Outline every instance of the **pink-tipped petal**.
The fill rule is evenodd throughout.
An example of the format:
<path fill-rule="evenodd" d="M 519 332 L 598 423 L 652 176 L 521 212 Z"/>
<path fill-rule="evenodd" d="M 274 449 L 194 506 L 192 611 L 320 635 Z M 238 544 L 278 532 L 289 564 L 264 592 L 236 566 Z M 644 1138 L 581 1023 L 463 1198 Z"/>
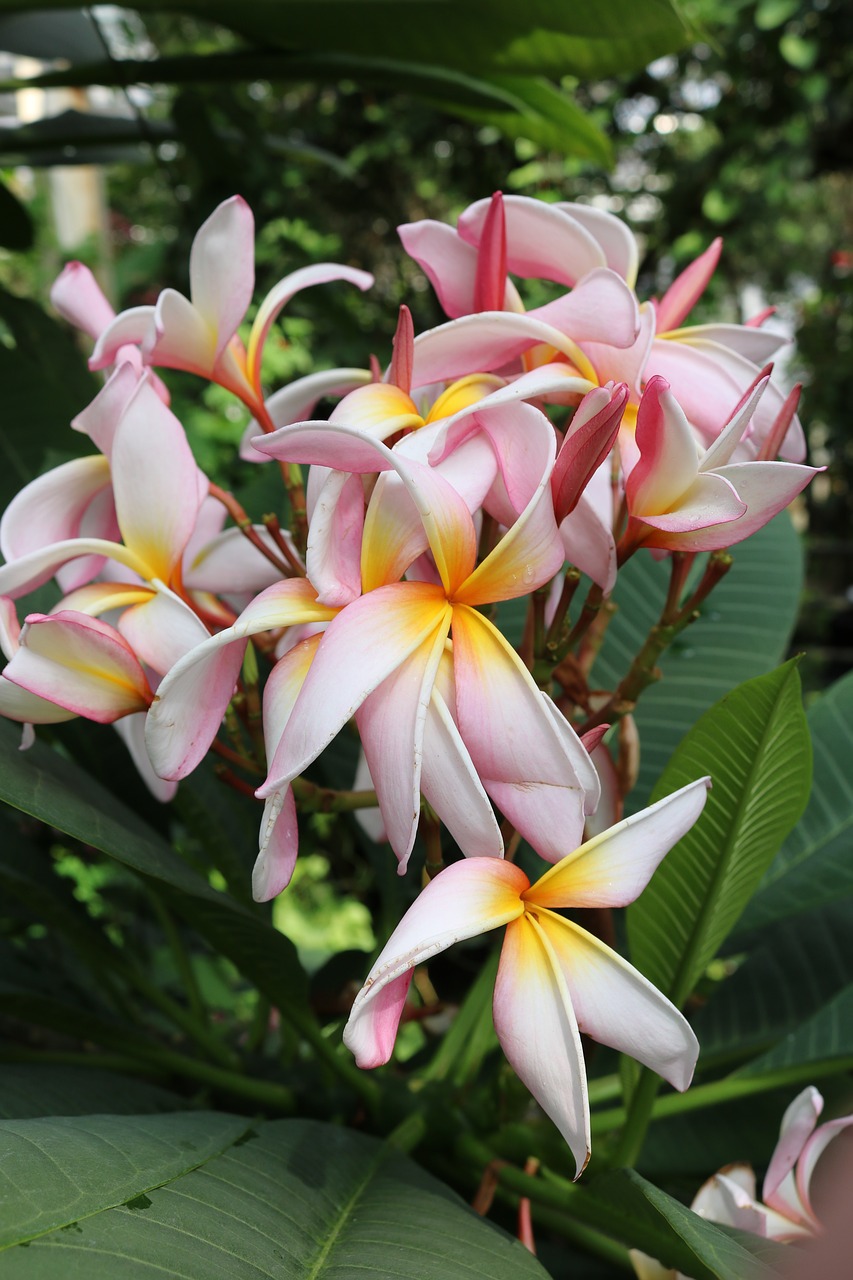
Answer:
<path fill-rule="evenodd" d="M 20 647 L 4 671 L 5 678 L 60 706 L 101 723 L 109 723 L 131 712 L 147 709 L 152 696 L 145 674 L 131 649 L 115 629 L 96 619 L 67 610 L 54 615 L 31 614 L 20 633 Z"/>
<path fill-rule="evenodd" d="M 585 1065 L 576 1018 L 560 964 L 545 933 L 527 913 L 507 927 L 496 983 L 493 1007 L 495 1029 L 504 1052 L 513 1069 L 549 1117 L 553 1120 L 570 1148 L 576 1164 L 576 1177 L 582 1173 L 590 1154 L 589 1113 Z M 487 865 L 507 866 L 494 860 Z"/>
<path fill-rule="evenodd" d="M 142 376 L 142 369 L 129 362 L 123 361 L 118 366 L 93 401 L 73 419 L 71 425 L 75 430 L 88 435 L 106 457 L 110 459 L 115 430 Z"/>
<path fill-rule="evenodd" d="M 116 315 L 89 268 L 77 260 L 66 264 L 50 289 L 50 301 L 57 312 L 67 321 L 96 341 Z"/>
<path fill-rule="evenodd" d="M 94 371 L 102 369 L 113 363 L 120 348 L 126 345 L 142 346 L 154 338 L 154 326 L 155 308 L 151 306 L 140 306 L 122 312 L 101 332 L 89 361 L 89 367 Z"/>
<path fill-rule="evenodd" d="M 700 1049 L 695 1034 L 678 1010 L 646 979 L 620 956 L 595 937 L 565 918 L 547 911 L 537 914 L 537 922 L 549 939 L 561 967 L 580 1031 L 594 1039 L 634 1058 L 660 1075 L 681 1092 L 689 1086 Z"/>
<path fill-rule="evenodd" d="M 31 482 L 18 492 L 6 509 L 0 522 L 0 550 L 7 561 L 13 561 L 41 548 L 78 536 L 83 515 L 95 496 L 110 485 L 110 468 L 106 458 L 97 455 L 75 459 L 52 469 Z"/>
<path fill-rule="evenodd" d="M 697 477 L 699 459 L 696 440 L 683 411 L 665 380 L 660 377 L 654 377 L 648 382 L 639 405 L 635 437 L 641 457 L 629 474 L 626 484 L 626 495 L 631 513 L 639 516 L 666 512 L 678 502 Z"/>
<path fill-rule="evenodd" d="M 506 222 L 504 213 L 502 193 L 497 192 L 492 196 L 479 238 L 477 256 L 477 267 L 474 285 L 474 310 L 479 311 L 498 311 L 504 309 L 507 280 Z"/>
<path fill-rule="evenodd" d="M 768 1167 L 763 1186 L 762 1197 L 770 1207 L 794 1220 L 805 1220 L 808 1216 L 796 1186 L 794 1171 L 806 1145 L 813 1133 L 824 1106 L 823 1097 L 814 1086 L 807 1086 L 786 1109 L 781 1123 L 779 1139 Z"/>
<path fill-rule="evenodd" d="M 684 320 L 706 288 L 717 266 L 722 249 L 723 240 L 719 237 L 675 279 L 656 307 L 658 315 L 658 332 L 662 333 L 675 329 Z"/>
<path fill-rule="evenodd" d="M 189 269 L 192 304 L 214 335 L 213 360 L 217 360 L 236 332 L 250 304 L 254 287 L 254 219 L 251 209 L 242 197 L 234 196 L 221 203 L 205 221 L 195 236 L 191 249 Z"/>
<path fill-rule="evenodd" d="M 398 925 L 371 970 L 354 1003 L 343 1037 L 361 1067 L 378 1066 L 390 1057 L 412 970 L 458 941 L 477 936 L 508 923 L 523 914 L 519 896 L 529 882 L 520 868 L 496 858 L 470 858 L 448 866 L 425 887 Z"/>
<path fill-rule="evenodd" d="M 614 387 L 593 389 L 584 397 L 573 418 L 557 457 L 551 479 L 555 516 L 558 524 L 575 509 L 586 486 L 594 474 L 609 455 L 615 443 L 629 392 L 627 384 L 621 383 Z"/>
<path fill-rule="evenodd" d="M 328 475 L 313 508 L 309 530 L 306 557 L 308 576 L 317 589 L 318 599 L 329 606 L 343 606 L 356 599 L 361 592 L 361 556 L 364 519 L 364 493 L 361 477 L 333 470 Z"/>
<path fill-rule="evenodd" d="M 461 240 L 453 228 L 433 220 L 423 220 L 398 227 L 398 231 L 405 250 L 423 270 L 435 290 L 442 308 L 452 320 L 476 311 L 474 296 L 478 257 L 477 249 Z"/>

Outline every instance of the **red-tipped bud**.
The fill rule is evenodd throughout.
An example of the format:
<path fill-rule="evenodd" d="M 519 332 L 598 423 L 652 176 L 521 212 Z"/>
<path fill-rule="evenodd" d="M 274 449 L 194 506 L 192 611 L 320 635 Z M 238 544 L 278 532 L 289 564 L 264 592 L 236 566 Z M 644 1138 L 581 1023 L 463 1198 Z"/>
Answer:
<path fill-rule="evenodd" d="M 395 385 L 407 394 L 410 393 L 414 355 L 413 347 L 414 339 L 413 322 L 409 308 L 404 303 L 400 308 L 398 323 L 393 342 L 393 354 L 388 379 L 389 383 Z"/>
<path fill-rule="evenodd" d="M 507 273 L 506 230 L 502 192 L 496 192 L 493 196 L 484 223 L 479 243 L 474 292 L 474 308 L 476 312 L 504 310 Z"/>
<path fill-rule="evenodd" d="M 595 388 L 587 394 L 581 402 L 570 425 L 557 458 L 551 480 L 556 519 L 559 524 L 574 509 L 591 477 L 612 450 L 629 396 L 628 385 L 621 383 L 609 388 Z"/>

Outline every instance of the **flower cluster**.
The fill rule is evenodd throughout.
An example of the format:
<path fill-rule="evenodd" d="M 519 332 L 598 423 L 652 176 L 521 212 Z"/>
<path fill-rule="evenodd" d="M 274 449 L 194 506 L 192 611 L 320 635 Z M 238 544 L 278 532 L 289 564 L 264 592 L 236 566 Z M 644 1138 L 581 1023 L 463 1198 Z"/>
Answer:
<path fill-rule="evenodd" d="M 346 265 L 321 263 L 286 276 L 259 306 L 245 345 L 238 334 L 254 289 L 252 214 L 239 196 L 223 203 L 199 230 L 190 258 L 190 298 L 167 288 L 155 303 L 114 316 L 87 269 L 72 263 L 53 286 L 53 305 L 96 342 L 90 366 L 109 375 L 97 398 L 73 422 L 98 451 L 54 469 L 24 488 L 0 521 L 3 672 L 0 713 L 30 726 L 81 715 L 119 728 L 155 795 L 165 799 L 211 750 L 261 767 L 259 744 L 240 745 L 240 716 L 251 729 L 260 710 L 266 774 L 255 794 L 265 802 L 253 890 L 264 901 L 288 885 L 297 851 L 297 803 L 303 773 L 351 720 L 361 740 L 363 792 L 404 873 L 426 804 L 430 823 L 442 822 L 464 858 L 436 875 L 389 940 L 354 1007 L 345 1037 L 363 1066 L 388 1060 L 414 966 L 457 940 L 507 925 L 495 998 L 496 1025 L 507 1056 L 569 1142 L 580 1170 L 589 1154 L 589 1123 L 580 1031 L 632 1054 L 684 1089 L 697 1056 L 695 1038 L 681 1015 L 616 953 L 558 911 L 629 904 L 703 808 L 707 778 L 616 825 L 622 796 L 602 738 L 610 704 L 587 685 L 589 663 L 580 656 L 569 695 L 559 667 L 584 638 L 621 565 L 643 547 L 678 563 L 681 587 L 693 557 L 738 543 L 787 505 L 810 479 L 794 395 L 784 399 L 764 364 L 780 341 L 759 324 L 683 326 L 717 263 L 717 242 L 658 299 L 640 304 L 634 289 L 639 254 L 624 224 L 592 207 L 496 196 L 467 208 L 455 229 L 428 221 L 401 227 L 402 244 L 432 280 L 449 321 L 418 336 L 404 306 L 387 367 L 318 371 L 268 395 L 262 377 L 264 345 L 281 308 L 303 288 L 333 280 L 368 289 L 371 277 Z M 290 529 L 271 516 L 258 525 L 199 469 L 155 367 L 190 370 L 237 395 L 252 416 L 240 451 L 247 462 L 277 462 L 287 492 Z M 519 653 L 494 621 L 497 606 L 530 598 L 529 632 Z M 53 577 L 63 596 L 49 614 L 30 613 L 19 627 L 14 601 Z M 522 837 L 552 868 L 533 885 L 504 853 Z M 525 310 L 523 281 L 549 281 L 555 300 Z M 586 609 L 572 622 L 569 607 L 581 573 L 591 580 Z M 311 418 L 321 399 L 338 399 L 329 418 Z M 269 664 L 260 708 L 258 656 Z M 231 745 L 217 737 L 229 714 Z"/>

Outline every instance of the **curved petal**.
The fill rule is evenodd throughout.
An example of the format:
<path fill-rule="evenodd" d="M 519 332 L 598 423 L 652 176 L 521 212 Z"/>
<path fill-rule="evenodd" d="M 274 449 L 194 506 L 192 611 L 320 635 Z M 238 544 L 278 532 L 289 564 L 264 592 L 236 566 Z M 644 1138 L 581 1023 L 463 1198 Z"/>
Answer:
<path fill-rule="evenodd" d="M 77 260 L 66 264 L 50 289 L 50 301 L 57 312 L 67 321 L 96 340 L 112 321 L 115 313 L 89 268 Z"/>
<path fill-rule="evenodd" d="M 512 864 L 496 858 L 470 858 L 448 866 L 427 885 L 404 916 L 377 959 L 355 1001 L 343 1037 L 361 1067 L 378 1066 L 390 1057 L 412 970 L 456 942 L 480 935 L 521 916 L 520 893 L 529 882 L 523 872 Z"/>
<path fill-rule="evenodd" d="M 74 538 L 79 534 L 81 521 L 87 508 L 97 494 L 110 485 L 110 468 L 106 457 L 95 455 L 72 460 L 52 469 L 28 484 L 15 495 L 0 520 L 0 550 L 7 561 L 13 561 L 50 544 Z"/>
<path fill-rule="evenodd" d="M 154 335 L 155 307 L 146 305 L 132 308 L 122 312 L 101 332 L 89 361 L 89 368 L 94 371 L 102 369 L 113 363 L 120 348 L 128 344 L 143 347 Z"/>
<path fill-rule="evenodd" d="M 844 1130 L 853 1125 L 853 1115 L 848 1115 L 825 1123 L 817 1128 L 806 1142 L 796 1168 L 796 1185 L 797 1191 L 810 1219 L 809 1226 L 818 1222 L 810 1196 L 810 1184 L 816 1165 L 831 1142 Z"/>
<path fill-rule="evenodd" d="M 125 611 L 116 625 L 139 659 L 160 675 L 164 675 L 185 655 L 209 638 L 208 630 L 191 608 L 175 595 L 163 591 L 155 593 L 149 600 L 137 604 Z"/>
<path fill-rule="evenodd" d="M 747 325 L 715 323 L 683 328 L 659 334 L 661 339 L 682 342 L 706 351 L 711 356 L 719 345 L 729 348 L 761 368 L 782 348 L 792 340 L 785 334 Z"/>
<path fill-rule="evenodd" d="M 578 354 L 578 346 L 560 330 L 529 315 L 506 312 L 485 312 L 474 315 L 467 315 L 422 333 L 414 341 L 413 387 L 417 387 L 464 377 L 474 369 L 484 371 L 498 369 L 532 346 L 541 343 L 565 355 L 571 363 Z"/>
<path fill-rule="evenodd" d="M 626 479 L 626 496 L 631 514 L 661 514 L 670 510 L 694 482 L 698 473 L 699 455 L 696 440 L 685 415 L 665 379 L 656 376 L 650 379 L 645 389 L 638 409 L 635 438 L 641 456 Z"/>
<path fill-rule="evenodd" d="M 220 356 L 237 330 L 251 302 L 254 286 L 254 219 L 251 209 L 241 196 L 233 196 L 220 204 L 200 227 L 193 241 L 190 256 L 189 270 L 191 303 L 215 335 L 213 361 Z"/>
<path fill-rule="evenodd" d="M 364 489 L 360 476 L 340 471 L 330 471 L 313 507 L 307 542 L 306 561 L 308 576 L 317 589 L 318 599 L 331 606 L 343 606 L 357 598 L 362 588 L 361 570 L 362 534 L 364 523 Z"/>
<path fill-rule="evenodd" d="M 598 268 L 589 273 L 570 293 L 526 313 L 560 330 L 576 342 L 590 341 L 604 343 L 620 349 L 631 347 L 639 336 L 640 314 L 636 296 L 619 275 L 606 268 Z"/>
<path fill-rule="evenodd" d="M 415 839 L 420 811 L 421 769 L 424 752 L 425 721 L 438 666 L 444 653 L 449 620 L 446 627 L 437 629 L 366 698 L 356 713 L 356 721 L 384 821 L 386 834 L 399 863 L 398 872 L 404 875 Z"/>
<path fill-rule="evenodd" d="M 14 598 L 37 587 L 51 578 L 59 567 L 81 556 L 92 555 L 106 558 L 116 561 L 142 577 L 146 576 L 147 566 L 127 548 L 119 544 L 96 538 L 75 538 L 61 541 L 39 549 L 0 567 L 0 595 L 7 595 Z"/>
<path fill-rule="evenodd" d="M 617 569 L 616 547 L 610 527 L 604 523 L 596 507 L 582 494 L 575 509 L 564 518 L 559 527 L 566 560 L 587 575 L 608 594 L 612 591 L 616 579 Z"/>
<path fill-rule="evenodd" d="M 565 857 L 541 877 L 525 896 L 531 903 L 544 908 L 626 906 L 640 894 L 665 855 L 696 821 L 704 806 L 710 786 L 710 778 L 701 778 L 596 836 Z"/>
<path fill-rule="evenodd" d="M 576 1176 L 580 1176 L 590 1156 L 590 1126 L 585 1064 L 577 1023 L 562 969 L 546 934 L 527 913 L 507 927 L 496 983 L 493 1008 L 495 1028 L 504 1053 L 518 1076 L 555 1124 L 570 1147 L 576 1164 Z M 492 861 L 487 865 L 504 866 L 508 864 Z"/>
<path fill-rule="evenodd" d="M 549 861 L 556 861 L 581 838 L 584 820 L 584 792 L 577 775 L 576 762 L 527 668 L 499 632 L 479 612 L 466 606 L 453 607 L 453 654 L 458 728 L 485 788 L 517 830 Z M 586 752 L 579 743 L 576 753 Z M 588 767 L 588 757 L 583 763 L 584 772 Z"/>
<path fill-rule="evenodd" d="M 266 630 L 309 622 L 322 622 L 334 617 L 335 611 L 318 605 L 311 585 L 305 579 L 292 579 L 266 589 L 243 613 L 233 626 L 211 637 L 188 654 L 173 667 L 159 687 L 148 717 L 146 739 L 150 757 L 160 777 L 181 778 L 191 772 L 204 756 L 216 733 L 235 686 L 248 637 Z"/>
<path fill-rule="evenodd" d="M 307 375 L 292 382 L 275 392 L 265 402 L 267 413 L 276 428 L 293 424 L 310 418 L 318 402 L 327 397 L 345 396 L 357 388 L 372 382 L 371 371 L 352 368 L 336 368 Z M 250 443 L 251 439 L 261 434 L 261 426 L 253 419 L 247 426 L 240 444 L 240 455 L 245 461 L 266 462 L 267 457 L 258 453 Z"/>
<path fill-rule="evenodd" d="M 684 548 L 687 544 L 682 539 L 684 535 L 690 538 L 690 546 L 696 550 L 709 550 L 716 546 L 726 546 L 741 539 L 733 530 L 747 514 L 747 505 L 740 497 L 733 483 L 722 474 L 728 468 L 722 468 L 718 471 L 699 473 L 691 484 L 668 510 L 656 508 L 633 510 L 629 502 L 629 510 L 632 516 L 658 532 L 645 540 L 652 546 Z M 790 464 L 744 464 L 749 465 L 794 465 Z"/>
<path fill-rule="evenodd" d="M 513 273 L 526 278 L 548 279 L 571 287 L 589 272 L 606 264 L 605 254 L 593 235 L 567 212 L 552 204 L 522 196 L 503 196 L 507 249 L 507 267 Z M 482 236 L 491 201 L 488 197 L 473 203 L 458 218 L 459 237 L 477 247 Z"/>
<path fill-rule="evenodd" d="M 613 214 L 590 205 L 573 202 L 557 202 L 555 207 L 566 212 L 596 240 L 606 257 L 606 265 L 622 276 L 630 287 L 635 286 L 639 263 L 639 251 L 636 239 L 628 226 Z"/>
<path fill-rule="evenodd" d="M 257 793 L 263 797 L 301 773 L 315 759 L 359 708 L 364 700 L 428 638 L 447 626 L 448 605 L 442 589 L 424 583 L 400 583 L 377 589 L 351 603 L 330 623 L 299 698 L 296 712 L 289 722 L 270 765 L 269 776 Z"/>
<path fill-rule="evenodd" d="M 461 239 L 455 230 L 448 225 L 431 219 L 398 226 L 397 230 L 406 253 L 421 267 L 435 290 L 442 309 L 452 319 L 476 311 L 474 298 L 479 250 Z"/>
<path fill-rule="evenodd" d="M 142 369 L 124 360 L 116 368 L 92 402 L 71 421 L 74 429 L 89 436 L 105 456 L 110 459 L 115 430 L 142 376 Z"/>
<path fill-rule="evenodd" d="M 240 528 L 230 527 L 202 544 L 188 562 L 185 554 L 183 573 L 184 585 L 189 589 L 229 595 L 255 594 L 281 580 L 281 573 L 246 537 Z M 253 525 L 253 532 L 274 551 L 275 547 L 266 527 Z"/>
<path fill-rule="evenodd" d="M 166 288 L 159 295 L 154 311 L 153 322 L 147 332 L 141 348 L 143 359 L 146 364 L 187 370 L 205 377 L 211 377 L 216 358 L 217 340 L 216 332 L 203 318 L 190 301 L 174 289 Z"/>
<path fill-rule="evenodd" d="M 298 854 L 298 826 L 295 800 L 291 787 L 287 785 L 271 794 L 265 802 L 260 828 L 259 849 L 252 871 L 252 897 L 257 902 L 266 902 L 278 896 L 290 883 Z"/>
<path fill-rule="evenodd" d="M 109 723 L 128 713 L 147 709 L 152 695 L 145 674 L 131 649 L 115 629 L 96 619 L 67 610 L 53 615 L 30 614 L 20 634 L 20 647 L 3 672 L 6 679 L 66 709 L 101 723 Z"/>
<path fill-rule="evenodd" d="M 814 1086 L 808 1086 L 793 1100 L 784 1113 L 780 1129 L 780 1135 L 765 1176 L 762 1193 L 762 1198 L 770 1207 L 795 1220 L 802 1220 L 808 1217 L 796 1186 L 794 1170 L 823 1110 L 824 1102 L 822 1095 Z"/>
<path fill-rule="evenodd" d="M 260 367 L 263 348 L 270 329 L 280 311 L 295 294 L 304 288 L 332 281 L 342 280 L 353 284 L 363 292 L 373 285 L 373 276 L 367 272 L 336 263 L 320 263 L 299 269 L 285 277 L 275 286 L 261 303 L 253 323 L 247 348 L 246 366 L 252 387 L 260 388 Z"/>
<path fill-rule="evenodd" d="M 0 716 L 28 725 L 60 723 L 75 718 L 76 713 L 37 695 L 6 679 L 0 673 Z M 27 744 L 22 743 L 21 750 Z"/>
<path fill-rule="evenodd" d="M 536 914 L 537 922 L 550 941 L 569 993 L 579 1029 L 594 1039 L 634 1058 L 660 1075 L 681 1092 L 690 1084 L 699 1050 L 697 1038 L 682 1015 L 652 984 L 613 950 L 574 923 L 549 911 Z"/>
<path fill-rule="evenodd" d="M 627 383 L 633 397 L 639 396 L 645 379 L 654 371 L 649 368 L 650 353 L 654 345 L 655 327 L 655 314 L 649 303 L 640 307 L 640 328 L 635 342 L 630 347 L 620 348 L 608 343 L 584 341 L 583 352 L 593 366 L 599 384 L 603 385 L 610 381 Z"/>

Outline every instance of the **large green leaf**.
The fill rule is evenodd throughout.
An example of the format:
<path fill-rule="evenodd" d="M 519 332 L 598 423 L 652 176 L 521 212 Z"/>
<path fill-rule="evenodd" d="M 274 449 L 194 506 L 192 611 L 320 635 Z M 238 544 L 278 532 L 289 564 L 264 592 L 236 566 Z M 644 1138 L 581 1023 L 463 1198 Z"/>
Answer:
<path fill-rule="evenodd" d="M 0 1147 L 4 1153 L 0 1178 L 0 1250 L 73 1224 L 142 1195 L 208 1162 L 245 1136 L 251 1124 L 244 1118 L 209 1112 L 181 1112 L 162 1115 L 118 1116 L 45 1117 L 0 1121 Z"/>
<path fill-rule="evenodd" d="M 733 549 L 734 566 L 702 607 L 702 616 L 685 631 L 659 663 L 663 679 L 643 693 L 635 715 L 641 738 L 640 777 L 628 801 L 631 811 L 643 807 L 680 739 L 706 709 L 739 683 L 771 670 L 785 657 L 798 610 L 802 584 L 802 544 L 786 514 L 779 516 L 763 529 Z M 661 612 L 669 578 L 669 563 L 639 552 L 620 572 L 614 597 L 619 609 L 609 628 L 593 673 L 594 686 L 614 689 Z"/>
<path fill-rule="evenodd" d="M 678 1005 L 683 1002 L 739 917 L 775 852 L 806 806 L 811 773 L 811 753 L 795 662 L 745 683 L 704 714 L 680 745 L 651 797 L 655 800 L 708 773 L 714 784 L 700 819 L 665 859 L 643 894 L 627 911 L 628 934 L 632 958 L 637 967 Z"/>
<path fill-rule="evenodd" d="M 853 980 L 853 948 L 849 945 L 853 927 L 853 901 L 847 899 L 819 910 L 803 913 L 793 922 L 784 920 L 762 931 L 750 954 L 733 975 L 718 983 L 707 1002 L 691 1020 L 702 1047 L 702 1058 L 707 1064 L 741 1059 L 747 1055 L 768 1050 L 774 1043 L 795 1032 L 803 1021 Z"/>
<path fill-rule="evenodd" d="M 170 9 L 231 29 L 260 45 L 304 51 L 342 52 L 371 56 L 398 57 L 402 46 L 412 60 L 469 71 L 499 71 L 511 74 L 603 76 L 643 67 L 647 63 L 686 44 L 691 34 L 671 0 L 600 0 L 594 8 L 567 4 L 562 0 L 534 0 L 523 6 L 511 0 L 304 0 L 245 0 L 238 6 L 227 0 L 173 0 Z M 139 0 L 134 6 L 141 14 L 162 12 L 162 0 Z M 24 12 L 28 6 L 19 0 L 0 0 L 0 13 Z M 75 0 L 45 0 L 44 8 L 75 8 Z"/>
<path fill-rule="evenodd" d="M 510 97 L 510 102 L 502 108 L 462 107 L 448 103 L 456 113 L 485 124 L 491 124 L 511 138 L 525 137 L 546 149 L 581 156 L 608 167 L 613 161 L 612 147 L 606 136 L 566 93 L 543 79 L 531 76 L 491 76 L 491 83 Z"/>
<path fill-rule="evenodd" d="M 593 1206 L 615 1216 L 618 1226 L 618 1237 L 626 1243 L 651 1251 L 666 1266 L 674 1266 L 697 1280 L 773 1280 L 774 1274 L 762 1259 L 784 1261 L 785 1251 L 781 1246 L 767 1248 L 767 1242 L 743 1233 L 724 1230 L 706 1221 L 632 1170 L 623 1169 L 604 1174 L 590 1183 L 589 1194 Z"/>
<path fill-rule="evenodd" d="M 850 984 L 792 1032 L 781 1039 L 775 1047 L 743 1068 L 738 1074 L 751 1076 L 774 1073 L 783 1068 L 814 1064 L 816 1077 L 821 1065 L 831 1063 L 833 1059 L 853 1060 L 853 984 Z"/>
<path fill-rule="evenodd" d="M 546 1277 L 538 1262 L 519 1244 L 477 1216 L 451 1192 L 401 1154 L 375 1140 L 336 1127 L 308 1121 L 283 1121 L 259 1125 L 241 1142 L 246 1122 L 213 1116 L 220 1152 L 203 1155 L 182 1149 L 184 1114 L 170 1118 L 174 1126 L 171 1156 L 177 1168 L 166 1186 L 153 1179 L 123 1207 L 114 1207 L 118 1177 L 98 1179 L 94 1168 L 88 1190 L 90 1215 L 71 1228 L 52 1232 L 3 1255 L 4 1280 L 82 1280 L 106 1274 L 130 1280 L 163 1273 L 178 1280 L 256 1280 L 261 1275 L 280 1280 L 345 1280 L 356 1275 L 387 1280 L 526 1280 Z M 99 1118 L 105 1143 L 132 1156 L 138 1127 L 164 1118 Z M 39 1151 L 35 1147 L 18 1176 L 37 1186 Z M 228 1124 L 235 1126 L 226 1151 L 221 1148 Z M 165 1164 L 170 1146 L 167 1132 L 161 1153 Z"/>
<path fill-rule="evenodd" d="M 809 709 L 808 720 L 814 746 L 814 778 L 811 798 L 800 822 L 787 838 L 744 916 L 743 928 L 747 929 L 786 918 L 807 908 L 835 902 L 843 896 L 853 894 L 853 777 L 849 766 L 853 755 L 853 676 L 853 672 L 836 683 Z"/>

